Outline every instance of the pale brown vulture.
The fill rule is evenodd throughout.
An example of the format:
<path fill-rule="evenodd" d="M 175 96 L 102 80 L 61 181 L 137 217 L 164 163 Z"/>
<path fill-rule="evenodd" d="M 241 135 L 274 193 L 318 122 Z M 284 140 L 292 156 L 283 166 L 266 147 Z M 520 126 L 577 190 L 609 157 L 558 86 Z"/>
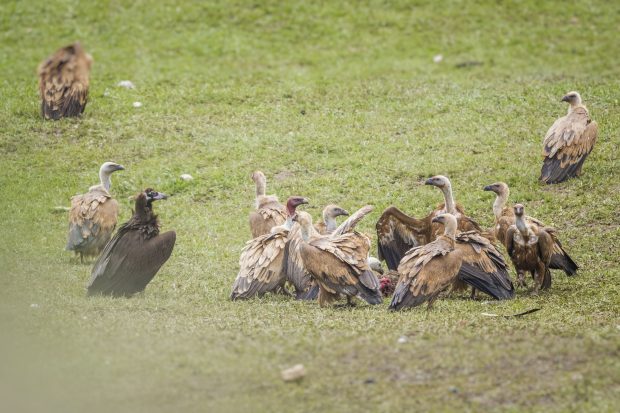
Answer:
<path fill-rule="evenodd" d="M 306 270 L 301 257 L 300 246 L 303 241 L 299 224 L 295 224 L 291 230 L 288 243 L 286 247 L 286 261 L 287 280 L 294 286 L 296 299 L 307 300 L 313 300 L 317 298 L 318 292 L 318 287 L 311 276 Z M 337 228 L 336 217 L 350 215 L 347 211 L 336 205 L 328 205 L 322 210 L 323 221 L 314 225 L 317 232 L 322 235 L 328 235 L 333 233 Z"/>
<path fill-rule="evenodd" d="M 40 64 L 38 69 L 39 81 L 39 89 L 41 100 L 41 113 L 44 118 L 56 120 L 65 117 L 73 117 L 81 115 L 84 111 L 87 101 L 88 95 L 90 71 L 93 59 L 89 54 L 85 52 L 79 42 L 60 49 Z"/>
<path fill-rule="evenodd" d="M 498 182 L 484 187 L 485 191 L 493 191 L 497 196 L 493 204 L 493 210 L 495 218 L 493 232 L 495 237 L 499 240 L 507 247 L 506 240 L 506 234 L 509 227 L 515 223 L 515 216 L 513 208 L 506 205 L 510 193 L 508 185 L 502 182 Z M 547 226 L 537 219 L 530 216 L 525 216 L 526 221 L 539 227 L 544 229 L 551 237 L 553 241 L 553 252 L 549 266 L 552 269 L 559 269 L 564 271 L 569 277 L 577 274 L 578 266 L 564 249 L 559 239 L 555 229 Z"/>
<path fill-rule="evenodd" d="M 110 239 L 117 222 L 119 207 L 117 201 L 113 199 L 110 193 L 111 181 L 111 174 L 119 170 L 124 170 L 124 166 L 111 162 L 105 162 L 99 169 L 100 184 L 90 187 L 88 193 L 71 197 L 71 207 L 69 215 L 69 229 L 67 243 L 65 249 L 79 255 L 82 263 L 84 256 L 97 256 Z"/>
<path fill-rule="evenodd" d="M 458 281 L 464 282 L 496 299 L 508 299 L 514 297 L 514 289 L 509 277 L 505 261 L 490 241 L 475 231 L 461 233 L 457 236 L 457 220 L 452 214 L 444 213 L 433 218 L 433 222 L 445 225 L 444 234 L 428 244 L 411 249 L 401 261 L 398 270 L 400 277 L 389 308 L 393 311 L 420 305 L 427 301 L 429 309 L 441 292 L 450 289 Z"/>
<path fill-rule="evenodd" d="M 438 175 L 428 179 L 424 184 L 435 186 L 441 190 L 444 196 L 444 202 L 423 219 L 417 219 L 404 213 L 394 206 L 389 207 L 383 212 L 376 225 L 378 241 L 378 259 L 386 261 L 389 270 L 397 270 L 400 261 L 407 251 L 413 247 L 427 244 L 437 238 L 442 232 L 442 227 L 437 224 L 433 224 L 432 220 L 435 216 L 447 212 L 457 217 L 458 231 L 481 231 L 479 225 L 473 220 L 465 215 L 464 209 L 454 201 L 450 180 L 444 176 Z"/>
<path fill-rule="evenodd" d="M 294 195 L 287 200 L 287 218 L 283 225 L 273 227 L 270 233 L 259 236 L 247 242 L 242 251 L 239 262 L 240 270 L 234 282 L 230 298 L 234 300 L 251 298 L 256 296 L 260 297 L 269 292 L 280 292 L 287 293 L 284 286 L 286 282 L 286 265 L 285 248 L 289 239 L 290 231 L 293 225 L 293 219 L 296 214 L 296 209 L 299 205 L 308 203 L 308 199 Z"/>
<path fill-rule="evenodd" d="M 149 188 L 136 196 L 135 210 L 131 219 L 120 227 L 118 231 L 105 247 L 101 255 L 95 263 L 92 270 L 90 283 L 88 287 L 88 295 L 124 296 L 129 297 L 144 290 L 162 266 L 169 258 L 175 245 L 176 234 L 173 230 L 160 234 L 160 225 L 157 217 L 154 213 L 152 203 L 157 200 L 166 199 L 166 195 Z"/>
<path fill-rule="evenodd" d="M 590 118 L 589 113 L 578 92 L 573 91 L 563 96 L 562 101 L 569 103 L 568 114 L 556 120 L 546 134 L 543 143 L 543 155 L 544 159 L 540 179 L 544 183 L 550 184 L 559 183 L 581 174 L 581 170 L 584 162 L 592 150 L 597 137 L 597 123 Z"/>
<path fill-rule="evenodd" d="M 368 252 L 370 245 L 370 241 L 367 236 L 354 231 L 355 224 L 372 210 L 371 206 L 366 206 L 355 213 L 335 230 L 331 235 L 319 235 L 312 224 L 312 218 L 308 213 L 300 212 L 295 219 L 300 223 L 303 241 L 300 247 L 301 255 L 304 266 L 319 285 L 318 300 L 319 304 L 323 306 L 337 299 L 341 294 L 346 296 L 348 304 L 351 304 L 351 297 L 357 297 L 364 300 L 370 304 L 381 304 L 382 298 L 379 288 L 379 281 L 368 265 Z"/>
<path fill-rule="evenodd" d="M 525 287 L 525 282 L 524 275 L 526 271 L 530 272 L 534 280 L 534 285 L 533 294 L 538 293 L 539 289 L 548 289 L 551 285 L 551 274 L 549 269 L 549 265 L 553 251 L 553 239 L 544 229 L 532 223 L 528 223 L 524 214 L 524 206 L 520 204 L 515 204 L 514 208 L 515 220 L 515 224 L 510 226 L 506 234 L 506 248 L 516 270 L 518 275 L 518 285 Z"/>
<path fill-rule="evenodd" d="M 251 212 L 249 219 L 251 232 L 253 238 L 270 233 L 271 229 L 276 226 L 281 225 L 285 222 L 287 216 L 285 207 L 280 203 L 275 195 L 265 195 L 266 191 L 266 176 L 260 171 L 256 171 L 250 176 L 255 183 L 256 189 L 256 210 Z"/>

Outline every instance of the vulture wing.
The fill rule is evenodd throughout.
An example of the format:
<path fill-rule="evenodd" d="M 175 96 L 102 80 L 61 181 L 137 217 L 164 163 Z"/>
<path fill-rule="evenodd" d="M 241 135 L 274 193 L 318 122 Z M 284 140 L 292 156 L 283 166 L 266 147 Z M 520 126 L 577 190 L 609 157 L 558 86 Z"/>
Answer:
<path fill-rule="evenodd" d="M 251 298 L 258 295 L 259 297 L 283 285 L 286 281 L 285 260 L 285 249 L 288 239 L 289 231 L 282 228 L 272 233 L 260 236 L 247 242 L 242 251 L 239 263 L 240 269 L 234 283 L 230 298 L 234 300 Z"/>
<path fill-rule="evenodd" d="M 543 154 L 545 158 L 541 172 L 540 180 L 549 184 L 562 182 L 580 174 L 582 165 L 594 146 L 597 136 L 597 123 L 590 119 L 586 107 L 577 107 L 569 114 L 555 121 L 547 133 L 543 142 Z"/>
<path fill-rule="evenodd" d="M 426 245 L 413 248 L 403 257 L 397 271 L 401 274 L 389 307 L 390 310 L 400 310 L 404 308 L 417 306 L 427 302 L 431 305 L 440 292 L 452 285 L 456 279 L 460 265 L 460 259 L 450 253 L 455 249 L 449 240 L 442 236 L 436 240 Z"/>
<path fill-rule="evenodd" d="M 253 238 L 270 233 L 271 229 L 276 226 L 282 225 L 286 219 L 286 213 L 283 207 L 276 203 L 275 205 L 271 205 L 266 207 L 264 206 L 257 210 L 250 213 L 250 226 Z"/>
<path fill-rule="evenodd" d="M 59 50 L 39 65 L 39 86 L 41 98 L 41 113 L 47 119 L 59 119 L 63 117 L 71 117 L 80 115 L 84 111 L 87 101 L 89 84 L 90 58 L 79 45 L 74 44 Z"/>
<path fill-rule="evenodd" d="M 470 285 L 476 289 L 482 291 L 498 300 L 504 299 L 514 298 L 514 288 L 509 276 L 506 262 L 501 254 L 488 239 L 473 231 L 459 234 L 456 238 L 456 243 L 455 248 L 462 260 L 458 275 L 460 280 Z"/>
<path fill-rule="evenodd" d="M 101 295 L 124 296 L 128 297 L 138 292 L 143 291 L 172 253 L 176 239 L 176 232 L 170 231 L 145 240 L 140 231 L 129 229 L 123 226 L 105 247 L 103 253 L 94 264 L 88 289 L 88 295 Z"/>
<path fill-rule="evenodd" d="M 332 237 L 336 237 L 343 234 L 351 232 L 360 221 L 368 214 L 373 210 L 373 207 L 369 205 L 366 205 L 351 215 L 339 226 L 336 229 L 331 235 Z"/>
<path fill-rule="evenodd" d="M 96 187 L 85 194 L 75 196 L 71 198 L 71 208 L 69 216 L 69 232 L 67 244 L 65 249 L 88 254 L 98 254 L 110 239 L 117 222 L 119 207 L 117 201 L 113 199 L 109 193 L 102 188 Z"/>
<path fill-rule="evenodd" d="M 396 207 L 392 206 L 385 210 L 377 222 L 376 227 L 378 239 L 378 259 L 386 261 L 387 265 L 390 270 L 396 270 L 401 260 L 405 255 L 407 251 L 414 247 L 425 244 L 429 242 L 430 224 L 430 219 L 419 220 L 404 213 Z"/>
<path fill-rule="evenodd" d="M 286 268 L 287 280 L 294 286 L 297 299 L 307 300 L 316 298 L 316 290 L 310 293 L 314 285 L 314 281 L 310 273 L 307 272 L 302 259 L 300 247 L 303 242 L 300 226 L 296 223 L 289 235 L 289 240 L 286 247 Z"/>
<path fill-rule="evenodd" d="M 550 261 L 549 266 L 552 269 L 559 269 L 564 271 L 568 276 L 572 276 L 576 274 L 579 267 L 578 266 L 564 249 L 557 235 L 555 228 L 542 226 L 544 230 L 551 238 L 553 242 L 553 250 Z"/>

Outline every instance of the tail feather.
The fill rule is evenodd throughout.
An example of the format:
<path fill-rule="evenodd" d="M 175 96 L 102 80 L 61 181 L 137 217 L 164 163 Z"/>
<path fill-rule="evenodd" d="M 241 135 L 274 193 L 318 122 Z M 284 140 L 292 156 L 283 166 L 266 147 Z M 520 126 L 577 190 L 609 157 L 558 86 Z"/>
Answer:
<path fill-rule="evenodd" d="M 577 265 L 567 253 L 564 250 L 562 254 L 557 253 L 552 255 L 551 260 L 549 266 L 553 269 L 559 269 L 564 271 L 567 276 L 575 276 L 579 267 Z"/>

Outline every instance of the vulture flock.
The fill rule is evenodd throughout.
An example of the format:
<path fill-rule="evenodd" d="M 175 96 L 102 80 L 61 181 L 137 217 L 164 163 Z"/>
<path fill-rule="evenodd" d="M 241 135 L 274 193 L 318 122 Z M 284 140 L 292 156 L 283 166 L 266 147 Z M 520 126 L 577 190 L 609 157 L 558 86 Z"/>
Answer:
<path fill-rule="evenodd" d="M 450 179 L 440 175 L 429 178 L 425 183 L 442 191 L 444 201 L 424 217 L 416 218 L 393 206 L 384 210 L 376 224 L 378 259 L 370 255 L 371 239 L 356 229 L 356 225 L 374 209 L 368 205 L 351 214 L 340 206 L 331 204 L 324 207 L 320 222 L 314 223 L 311 215 L 301 209 L 309 200 L 300 196 L 291 196 L 282 205 L 276 195 L 266 195 L 266 176 L 259 170 L 250 175 L 256 187 L 255 209 L 249 216 L 251 238 L 241 251 L 238 274 L 232 285 L 231 300 L 248 299 L 270 293 L 282 294 L 300 300 L 317 300 L 322 307 L 345 297 L 348 305 L 353 305 L 355 298 L 373 305 L 382 303 L 384 298 L 390 297 L 389 310 L 399 310 L 427 303 L 429 309 L 435 300 L 443 295 L 471 288 L 472 299 L 479 292 L 497 300 L 510 299 L 515 295 L 504 250 L 516 270 L 518 287 L 526 287 L 525 273 L 529 271 L 533 280 L 532 294 L 551 287 L 551 270 L 561 270 L 569 276 L 575 275 L 578 267 L 562 246 L 557 231 L 525 213 L 523 204 L 509 205 L 509 187 L 503 182 L 494 183 L 483 188 L 496 194 L 493 204 L 494 226 L 490 229 L 482 229 L 454 199 Z M 176 239 L 175 231 L 160 233 L 158 219 L 153 210 L 153 202 L 167 198 L 164 194 L 148 188 L 136 195 L 134 215 L 113 234 L 117 222 L 119 206 L 111 194 L 111 175 L 125 167 L 106 161 L 99 170 L 100 183 L 89 188 L 88 193 L 72 197 L 66 248 L 81 257 L 95 257 L 88 289 L 88 295 L 130 296 L 143 290 L 171 255 Z M 561 99 L 569 104 L 567 114 L 554 122 L 543 139 L 543 163 L 539 180 L 546 184 L 555 184 L 581 174 L 584 161 L 592 150 L 597 136 L 597 123 L 591 119 L 579 93 L 572 91 Z M 57 51 L 38 67 L 42 117 L 53 120 L 82 115 L 87 102 L 92 58 L 78 42 Z M 389 271 L 383 273 L 381 261 L 385 261 Z M 346 217 L 339 225 L 336 219 Z"/>

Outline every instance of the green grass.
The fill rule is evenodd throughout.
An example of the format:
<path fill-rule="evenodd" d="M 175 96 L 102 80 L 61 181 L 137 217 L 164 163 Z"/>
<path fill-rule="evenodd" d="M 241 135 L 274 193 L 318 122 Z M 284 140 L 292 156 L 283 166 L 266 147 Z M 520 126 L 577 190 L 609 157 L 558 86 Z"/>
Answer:
<path fill-rule="evenodd" d="M 341 5 L 312 2 L 211 2 L 207 4 L 134 1 L 5 1 L 0 4 L 0 221 L 3 229 L 0 244 L 0 410 L 5 411 L 323 411 L 327 412 L 466 411 L 617 411 L 620 401 L 620 308 L 619 128 L 620 6 L 615 2 L 460 1 L 370 2 Z M 420 217 L 442 200 L 439 191 L 420 185 L 425 177 L 443 173 L 451 178 L 457 199 L 480 224 L 492 225 L 491 196 L 480 188 L 501 179 L 512 187 L 511 201 L 525 203 L 527 212 L 557 227 L 565 245 L 583 270 L 572 280 L 556 272 L 552 289 L 535 298 L 520 290 L 516 300 L 494 304 L 455 296 L 439 301 L 430 313 L 422 309 L 395 314 L 383 306 L 333 309 L 273 296 L 240 303 L 226 299 L 236 273 L 239 253 L 249 235 L 247 218 L 253 204 L 252 170 L 265 170 L 270 194 L 309 196 L 315 218 L 326 203 L 337 203 L 350 211 L 370 202 L 376 209 L 360 226 L 370 234 L 382 209 L 391 204 Z M 107 159 L 121 163 L 128 169 L 114 176 L 112 191 L 121 204 L 121 222 L 131 216 L 130 196 L 148 185 L 174 196 L 156 206 L 164 228 L 178 231 L 174 254 L 143 295 L 128 299 L 85 298 L 90 266 L 76 264 L 64 249 L 67 216 L 52 211 L 96 182 L 98 166 Z M 559 98 L 568 90 L 579 90 L 600 127 L 599 139 L 580 179 L 550 187 L 538 185 L 541 140 L 550 124 L 567 109 Z M 55 49 L 78 38 L 94 57 L 90 99 L 83 119 L 44 123 L 38 116 L 36 65 Z M 282 383 L 279 370 L 297 363 L 305 364 L 308 376 L 299 384 Z M 519 319 L 487 318 L 481 312 L 508 314 L 535 307 L 543 310 Z M 128 78 L 136 84 L 135 91 L 117 88 L 115 83 Z M 455 65 L 469 60 L 483 64 L 460 69 Z M 194 175 L 193 183 L 180 181 L 181 172 Z M 438 65 L 431 60 L 438 53 L 445 57 Z"/>

